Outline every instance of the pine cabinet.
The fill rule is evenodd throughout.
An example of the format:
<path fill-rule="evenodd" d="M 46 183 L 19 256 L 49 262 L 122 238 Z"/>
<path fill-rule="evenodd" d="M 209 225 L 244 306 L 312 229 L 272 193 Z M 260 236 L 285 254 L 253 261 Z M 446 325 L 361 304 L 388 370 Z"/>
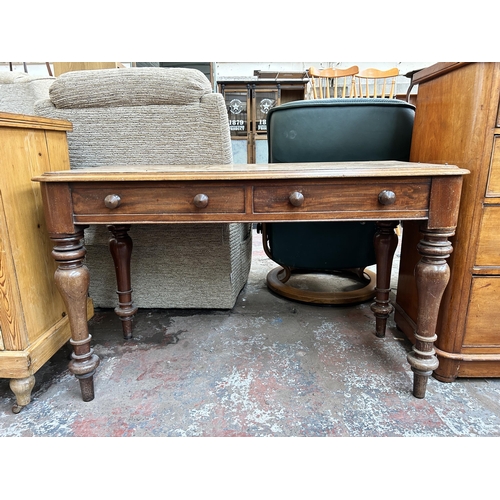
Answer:
<path fill-rule="evenodd" d="M 440 63 L 414 74 L 413 82 L 419 85 L 410 160 L 414 162 L 449 163 L 470 170 L 470 175 L 465 176 L 456 235 L 452 239 L 454 249 L 449 260 L 450 278 L 441 306 L 437 329 L 438 340 L 435 345 L 440 365 L 434 372 L 434 377 L 443 381 L 452 381 L 459 377 L 500 377 L 500 230 L 500 68 L 500 63 Z M 419 258 L 415 249 L 419 238 L 418 223 L 403 224 L 403 237 L 395 313 L 396 324 L 410 340 L 414 339 L 414 326 L 416 318 L 416 290 L 412 267 Z"/>
<path fill-rule="evenodd" d="M 16 397 L 16 403 L 12 409 L 16 413 L 30 401 L 35 379 L 34 375 L 47 360 L 70 339 L 70 329 L 65 305 L 55 285 L 54 279 L 55 263 L 51 254 L 52 244 L 47 233 L 39 184 L 31 181 L 32 177 L 50 171 L 65 170 L 70 168 L 66 134 L 73 127 L 66 121 L 0 112 L 0 343 L 0 377 L 10 379 L 10 386 Z M 88 315 L 92 316 L 92 302 L 88 300 Z"/>

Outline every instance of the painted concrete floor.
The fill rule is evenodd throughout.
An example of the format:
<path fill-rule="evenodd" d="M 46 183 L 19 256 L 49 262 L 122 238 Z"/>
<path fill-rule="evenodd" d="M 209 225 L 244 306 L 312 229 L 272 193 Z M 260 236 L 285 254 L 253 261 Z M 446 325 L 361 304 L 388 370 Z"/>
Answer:
<path fill-rule="evenodd" d="M 0 436 L 90 437 L 133 436 L 153 437 L 182 436 L 244 436 L 433 437 L 500 436 L 500 379 L 462 379 L 450 384 L 429 379 L 426 398 L 422 401 L 412 396 L 412 373 L 405 359 L 411 345 L 397 330 L 391 316 L 385 340 L 374 336 L 374 319 L 368 303 L 344 307 L 314 306 L 288 301 L 269 292 L 265 283 L 266 273 L 275 266 L 262 251 L 260 235 L 254 234 L 254 253 L 250 278 L 232 311 L 142 310 L 135 317 L 133 341 L 123 342 L 119 321 L 111 310 L 97 311 L 91 322 L 94 350 L 102 360 L 95 377 L 96 399 L 86 403 L 81 400 L 78 381 L 67 370 L 69 349 L 65 346 L 38 373 L 31 403 L 17 415 L 11 412 L 14 399 L 6 379 L 0 379 Z"/>

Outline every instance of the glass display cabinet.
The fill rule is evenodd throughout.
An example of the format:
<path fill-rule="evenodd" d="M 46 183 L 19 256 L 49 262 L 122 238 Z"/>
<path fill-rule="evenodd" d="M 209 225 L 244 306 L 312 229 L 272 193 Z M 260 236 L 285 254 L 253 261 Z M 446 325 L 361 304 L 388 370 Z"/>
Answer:
<path fill-rule="evenodd" d="M 287 102 L 305 99 L 308 80 L 303 73 L 294 73 L 281 75 L 277 73 L 263 73 L 256 71 L 254 77 L 223 79 L 218 79 L 218 91 L 223 95 L 225 100 L 232 142 L 233 158 L 233 163 L 267 163 L 267 113 L 273 107 Z"/>

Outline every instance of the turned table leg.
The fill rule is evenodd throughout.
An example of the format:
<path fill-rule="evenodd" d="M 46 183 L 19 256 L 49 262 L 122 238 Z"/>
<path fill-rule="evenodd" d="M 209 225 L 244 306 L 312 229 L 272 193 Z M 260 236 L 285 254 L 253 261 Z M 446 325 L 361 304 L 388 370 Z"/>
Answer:
<path fill-rule="evenodd" d="M 114 310 L 122 322 L 123 337 L 126 339 L 132 339 L 132 323 L 133 317 L 139 308 L 133 306 L 132 298 L 131 277 L 130 266 L 133 243 L 128 233 L 131 225 L 110 225 L 108 228 L 112 234 L 109 241 L 109 247 L 114 262 L 117 282 L 118 305 Z"/>
<path fill-rule="evenodd" d="M 94 400 L 94 389 L 93 376 L 99 363 L 99 359 L 90 347 L 91 337 L 88 332 L 87 313 L 87 296 L 89 285 L 89 270 L 83 263 L 86 252 L 82 242 L 83 234 L 83 229 L 74 234 L 50 236 L 55 245 L 52 254 L 58 264 L 58 268 L 55 273 L 55 281 L 67 308 L 72 337 L 70 341 L 73 347 L 72 359 L 69 365 L 69 370 L 79 379 L 83 402 Z"/>
<path fill-rule="evenodd" d="M 453 235 L 454 231 L 422 229 L 423 237 L 417 247 L 422 259 L 417 264 L 415 269 L 418 303 L 415 339 L 415 344 L 412 351 L 408 354 L 407 358 L 414 375 L 413 395 L 418 398 L 424 398 L 428 378 L 439 364 L 434 348 L 434 343 L 437 339 L 436 328 L 441 300 L 449 279 L 450 273 L 446 260 L 452 252 L 452 246 L 447 238 Z"/>
<path fill-rule="evenodd" d="M 379 221 L 377 224 L 378 230 L 374 238 L 374 243 L 376 255 L 377 275 L 376 295 L 371 307 L 376 319 L 376 337 L 385 337 L 387 320 L 393 309 L 393 307 L 389 300 L 391 275 L 394 254 L 398 244 L 398 238 L 395 229 L 398 225 L 398 221 Z"/>
<path fill-rule="evenodd" d="M 9 385 L 16 398 L 16 404 L 12 408 L 12 412 L 16 414 L 20 412 L 22 408 L 26 406 L 30 403 L 31 399 L 31 392 L 35 384 L 35 377 L 32 375 L 25 378 L 19 379 L 11 379 Z"/>

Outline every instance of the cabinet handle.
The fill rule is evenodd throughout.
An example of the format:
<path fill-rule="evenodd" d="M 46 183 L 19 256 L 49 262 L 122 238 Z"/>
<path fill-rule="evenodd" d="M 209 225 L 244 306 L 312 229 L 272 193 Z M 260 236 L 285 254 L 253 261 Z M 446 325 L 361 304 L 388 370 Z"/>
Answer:
<path fill-rule="evenodd" d="M 104 202 L 105 206 L 110 209 L 114 209 L 118 207 L 121 203 L 121 199 L 119 195 L 115 194 L 112 194 L 105 197 Z"/>
<path fill-rule="evenodd" d="M 389 190 L 384 190 L 379 193 L 378 198 L 379 203 L 386 206 L 394 204 L 396 200 L 396 196 L 394 192 Z"/>
<path fill-rule="evenodd" d="M 303 194 L 297 191 L 295 192 L 294 192 L 289 196 L 289 200 L 290 204 L 296 207 L 300 207 L 303 203 L 305 198 Z"/>
<path fill-rule="evenodd" d="M 198 194 L 194 197 L 193 201 L 194 205 L 198 208 L 206 208 L 208 204 L 209 200 L 208 196 L 204 194 Z"/>

